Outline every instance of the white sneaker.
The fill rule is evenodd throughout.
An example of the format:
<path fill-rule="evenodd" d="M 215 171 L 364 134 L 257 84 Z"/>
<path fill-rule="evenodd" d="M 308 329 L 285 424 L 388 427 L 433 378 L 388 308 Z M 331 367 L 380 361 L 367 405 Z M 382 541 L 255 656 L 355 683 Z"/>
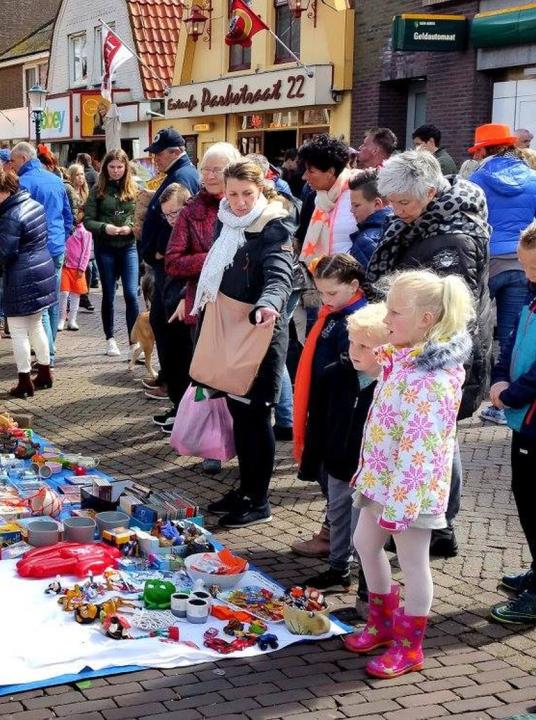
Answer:
<path fill-rule="evenodd" d="M 68 321 L 67 328 L 68 330 L 73 331 L 77 331 L 79 330 L 79 326 L 77 325 L 76 321 L 72 320 L 74 321 Z"/>
<path fill-rule="evenodd" d="M 64 330 L 65 324 L 65 320 L 61 320 L 61 318 L 58 323 L 57 331 L 59 332 Z"/>
<path fill-rule="evenodd" d="M 107 339 L 106 348 L 106 355 L 111 356 L 120 356 L 121 352 L 114 338 Z"/>

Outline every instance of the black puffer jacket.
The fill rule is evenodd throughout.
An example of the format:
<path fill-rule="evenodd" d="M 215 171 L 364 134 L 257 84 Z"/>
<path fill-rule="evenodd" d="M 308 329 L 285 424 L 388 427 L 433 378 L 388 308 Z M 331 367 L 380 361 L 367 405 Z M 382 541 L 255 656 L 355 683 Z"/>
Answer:
<path fill-rule="evenodd" d="M 236 253 L 232 266 L 225 270 L 220 287 L 221 292 L 231 298 L 254 305 L 255 309 L 263 307 L 275 308 L 282 315 L 276 322 L 272 341 L 248 396 L 255 403 L 273 403 L 277 401 L 280 393 L 282 374 L 288 346 L 288 320 L 285 313 L 286 306 L 292 287 L 292 246 L 289 235 L 289 230 L 281 219 L 281 204 L 276 202 L 270 203 L 259 219 L 245 233 L 247 241 Z M 218 221 L 216 232 L 216 238 L 221 231 L 221 225 Z M 269 219 L 271 214 L 277 219 Z"/>
<path fill-rule="evenodd" d="M 470 418 L 487 395 L 491 364 L 493 324 L 488 286 L 489 264 L 489 229 L 485 197 L 481 189 L 469 181 L 454 176 L 445 179 L 445 189 L 434 198 L 419 218 L 409 225 L 396 218 L 387 229 L 383 240 L 374 253 L 367 268 L 367 280 L 381 287 L 381 278 L 394 270 L 428 269 L 442 275 L 455 274 L 462 276 L 472 291 L 475 301 L 476 320 L 470 330 L 473 343 L 473 355 L 467 366 L 467 377 L 458 419 Z"/>
<path fill-rule="evenodd" d="M 0 260 L 4 269 L 4 293 L 3 298 L 4 312 L 7 317 L 27 316 L 36 313 L 57 301 L 54 263 L 47 248 L 47 229 L 45 213 L 42 205 L 32 199 L 27 190 L 21 190 L 0 203 Z"/>

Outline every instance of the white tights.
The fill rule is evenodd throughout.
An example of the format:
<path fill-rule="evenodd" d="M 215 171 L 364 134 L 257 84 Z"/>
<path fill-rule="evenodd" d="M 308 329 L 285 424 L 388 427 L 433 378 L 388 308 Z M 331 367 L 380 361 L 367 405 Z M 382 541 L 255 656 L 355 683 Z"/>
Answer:
<path fill-rule="evenodd" d="M 405 613 L 411 616 L 427 616 L 430 612 L 433 595 L 433 584 L 429 560 L 429 549 L 432 530 L 410 528 L 393 536 L 405 584 Z M 354 545 L 359 555 L 369 590 L 375 593 L 386 594 L 390 592 L 392 580 L 390 563 L 384 550 L 384 545 L 390 534 L 379 526 L 373 511 L 367 506 L 362 508 L 354 535 Z"/>
<path fill-rule="evenodd" d="M 80 295 L 73 293 L 63 291 L 60 292 L 59 305 L 59 315 L 61 320 L 65 321 L 67 318 L 67 308 L 69 297 L 70 296 L 69 322 L 76 322 L 80 301 Z"/>
<path fill-rule="evenodd" d="M 44 327 L 42 321 L 42 312 L 27 316 L 8 317 L 8 321 L 12 342 L 13 350 L 18 373 L 29 373 L 31 369 L 31 346 L 34 349 L 38 363 L 42 365 L 50 365 L 50 360 L 49 347 Z"/>

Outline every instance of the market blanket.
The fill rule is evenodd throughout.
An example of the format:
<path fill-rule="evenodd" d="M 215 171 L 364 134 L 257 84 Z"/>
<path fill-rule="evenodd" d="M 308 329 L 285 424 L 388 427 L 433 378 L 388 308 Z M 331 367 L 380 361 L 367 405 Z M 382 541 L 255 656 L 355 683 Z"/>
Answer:
<path fill-rule="evenodd" d="M 99 630 L 99 625 L 79 625 L 74 619 L 72 613 L 63 612 L 55 597 L 48 596 L 43 592 L 51 580 L 33 580 L 20 578 L 16 571 L 16 560 L 0 561 L 0 636 L 2 640 L 2 661 L 0 665 L 0 695 L 4 694 L 1 686 L 40 682 L 44 685 L 57 676 L 77 674 L 88 668 L 98 671 L 111 667 L 130 669 L 134 666 L 158 668 L 180 667 L 232 657 L 249 657 L 265 653 L 255 646 L 223 656 L 203 645 L 203 633 L 209 627 L 223 628 L 226 623 L 211 617 L 206 625 L 195 625 L 185 622 L 180 623 L 180 640 L 196 643 L 198 649 L 185 644 L 154 638 L 130 640 L 111 640 Z M 271 623 L 267 629 L 278 636 L 280 648 L 305 640 L 319 640 L 348 632 L 344 627 L 332 621 L 329 634 L 313 637 L 290 634 L 283 623 Z M 255 584 L 260 576 L 257 572 L 248 572 L 242 581 L 243 585 Z M 66 585 L 73 585 L 77 578 L 63 578 Z M 8 692 L 16 692 L 18 688 L 10 687 Z M 276 584 L 269 579 L 265 579 L 272 586 Z"/>

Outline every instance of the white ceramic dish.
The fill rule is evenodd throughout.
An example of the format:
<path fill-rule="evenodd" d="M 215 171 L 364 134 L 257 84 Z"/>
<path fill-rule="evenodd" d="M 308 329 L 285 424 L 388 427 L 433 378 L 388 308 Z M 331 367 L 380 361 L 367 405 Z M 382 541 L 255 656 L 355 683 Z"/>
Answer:
<path fill-rule="evenodd" d="M 232 575 L 220 575 L 201 572 L 192 568 L 192 565 L 195 565 L 203 555 L 215 555 L 218 553 L 198 553 L 189 556 L 184 559 L 185 567 L 188 574 L 194 583 L 197 579 L 201 579 L 207 589 L 212 585 L 219 585 L 222 589 L 234 587 L 245 575 L 249 568 L 247 563 L 244 572 Z"/>

